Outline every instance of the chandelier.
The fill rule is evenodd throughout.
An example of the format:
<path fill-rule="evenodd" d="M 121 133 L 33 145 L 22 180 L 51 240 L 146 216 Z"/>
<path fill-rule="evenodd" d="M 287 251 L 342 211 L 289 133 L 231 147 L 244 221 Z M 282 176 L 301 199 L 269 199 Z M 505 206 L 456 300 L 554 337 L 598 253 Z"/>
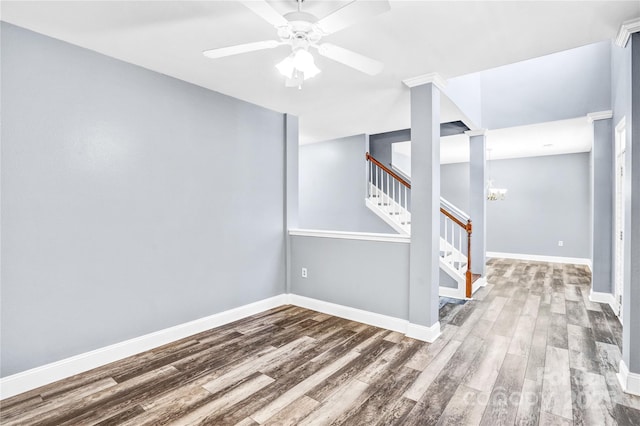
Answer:
<path fill-rule="evenodd" d="M 506 197 L 507 189 L 501 188 L 497 188 L 493 187 L 493 180 L 489 178 L 487 188 L 487 200 L 492 201 L 500 200 L 504 200 Z"/>
<path fill-rule="evenodd" d="M 487 149 L 488 159 L 489 178 L 487 184 L 487 190 L 486 192 L 487 196 L 487 200 L 491 201 L 504 200 L 506 197 L 507 189 L 503 188 L 497 188 L 493 186 L 493 179 L 491 178 L 490 167 L 491 153 L 491 149 Z"/>

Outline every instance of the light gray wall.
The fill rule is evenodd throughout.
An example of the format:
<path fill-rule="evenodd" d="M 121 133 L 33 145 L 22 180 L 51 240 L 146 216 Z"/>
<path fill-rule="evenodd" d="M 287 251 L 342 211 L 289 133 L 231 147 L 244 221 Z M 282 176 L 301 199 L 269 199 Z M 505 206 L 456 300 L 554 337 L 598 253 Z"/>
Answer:
<path fill-rule="evenodd" d="M 467 162 L 461 163 L 445 164 L 441 165 L 441 196 L 468 214 L 470 210 L 469 188 L 470 184 L 470 164 Z"/>
<path fill-rule="evenodd" d="M 610 83 L 611 79 L 610 57 L 611 41 L 605 41 L 481 72 L 482 127 L 492 129 L 546 122 L 578 117 L 593 112 L 611 109 Z"/>
<path fill-rule="evenodd" d="M 2 144 L 2 264 L 1 337 L 2 377 L 14 373 L 279 294 L 284 293 L 284 120 L 283 115 L 3 23 L 1 36 Z"/>
<path fill-rule="evenodd" d="M 409 279 L 409 243 L 403 243 L 353 240 L 300 236 L 290 236 L 292 251 L 292 293 L 303 296 L 403 319 L 408 319 Z M 308 278 L 301 278 L 301 267 L 307 267 Z"/>
<path fill-rule="evenodd" d="M 495 186 L 508 188 L 506 200 L 487 202 L 487 251 L 537 255 L 584 258 L 590 258 L 590 174 L 589 153 L 574 154 L 488 161 L 488 175 L 494 179 Z M 469 204 L 469 194 L 468 163 L 442 165 L 441 193 L 443 197 L 465 210 Z M 565 243 L 563 247 L 558 246 L 559 239 Z"/>
<path fill-rule="evenodd" d="M 311 229 L 382 233 L 395 233 L 397 232 L 365 206 L 366 191 L 366 163 L 365 156 L 367 140 L 365 135 L 357 135 L 338 139 L 301 146 L 299 152 L 299 224 L 301 228 Z"/>
<path fill-rule="evenodd" d="M 392 161 L 392 144 L 398 142 L 411 141 L 411 135 L 410 128 L 396 131 L 378 134 L 370 135 L 370 153 L 377 160 L 386 166 L 390 168 Z"/>

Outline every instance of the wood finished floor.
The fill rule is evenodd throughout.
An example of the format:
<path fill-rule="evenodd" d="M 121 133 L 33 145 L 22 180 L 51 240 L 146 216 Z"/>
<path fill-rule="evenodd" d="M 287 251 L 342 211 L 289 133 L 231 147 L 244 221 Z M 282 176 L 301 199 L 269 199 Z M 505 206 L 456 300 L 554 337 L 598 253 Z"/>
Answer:
<path fill-rule="evenodd" d="M 590 276 L 587 269 L 579 266 L 493 259 L 488 265 L 488 285 L 477 293 L 474 300 L 463 304 L 446 304 L 439 310 L 443 335 L 431 345 L 392 332 L 292 306 L 281 307 L 64 380 L 0 402 L 0 425 L 155 425 L 166 424 L 257 425 L 434 425 L 514 425 L 640 425 L 640 398 L 623 393 L 615 376 L 620 358 L 621 326 L 608 305 L 593 303 L 588 300 Z"/>

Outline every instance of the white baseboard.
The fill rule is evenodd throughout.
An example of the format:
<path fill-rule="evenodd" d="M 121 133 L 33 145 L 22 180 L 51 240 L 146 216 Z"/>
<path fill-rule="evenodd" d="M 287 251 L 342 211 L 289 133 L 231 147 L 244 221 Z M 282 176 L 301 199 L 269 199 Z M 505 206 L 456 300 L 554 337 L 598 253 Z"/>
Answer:
<path fill-rule="evenodd" d="M 289 294 L 289 303 L 301 307 L 339 317 L 398 332 L 406 333 L 408 321 L 406 320 L 346 306 L 293 294 Z"/>
<path fill-rule="evenodd" d="M 623 390 L 627 393 L 640 396 L 640 374 L 635 373 L 631 373 L 623 360 L 621 360 L 619 367 L 619 373 L 616 374 Z"/>
<path fill-rule="evenodd" d="M 556 256 L 550 256 L 526 254 L 494 252 L 487 252 L 486 257 L 524 260 L 533 261 L 554 263 L 571 264 L 584 265 L 588 266 L 591 271 L 592 269 L 592 264 L 591 259 L 585 258 L 562 257 Z"/>
<path fill-rule="evenodd" d="M 0 379 L 0 399 L 4 399 L 27 391 L 125 358 L 222 325 L 283 305 L 287 303 L 287 297 L 283 294 L 222 312 L 210 316 L 185 323 L 111 345 L 18 373 Z"/>
<path fill-rule="evenodd" d="M 434 342 L 440 335 L 440 324 L 441 323 L 437 322 L 430 327 L 409 323 L 406 332 L 406 336 L 412 338 L 428 342 Z"/>
<path fill-rule="evenodd" d="M 614 296 L 610 293 L 594 292 L 592 289 L 589 295 L 589 299 L 591 302 L 608 304 L 615 313 L 618 309 Z"/>
<path fill-rule="evenodd" d="M 0 379 L 0 399 L 4 399 L 48 384 L 107 364 L 193 335 L 282 305 L 291 304 L 405 334 L 410 337 L 432 343 L 440 334 L 440 322 L 428 327 L 412 324 L 406 320 L 297 295 L 291 294 L 283 294 L 172 327 L 131 339 L 8 376 Z"/>
<path fill-rule="evenodd" d="M 430 327 L 413 324 L 406 320 L 350 307 L 294 294 L 289 295 L 289 303 L 298 306 L 343 318 L 390 330 L 402 333 L 412 338 L 429 342 L 433 342 L 440 334 L 440 328 L 439 321 Z"/>

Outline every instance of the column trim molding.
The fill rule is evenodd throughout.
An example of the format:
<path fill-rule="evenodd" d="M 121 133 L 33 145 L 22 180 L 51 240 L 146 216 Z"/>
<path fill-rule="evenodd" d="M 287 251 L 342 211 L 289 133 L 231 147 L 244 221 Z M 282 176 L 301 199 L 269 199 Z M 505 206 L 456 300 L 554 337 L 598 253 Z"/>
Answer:
<path fill-rule="evenodd" d="M 602 111 L 590 113 L 587 114 L 587 119 L 589 123 L 593 123 L 594 121 L 601 120 L 609 119 L 613 118 L 613 114 L 612 110 L 604 110 L 606 111 Z"/>
<path fill-rule="evenodd" d="M 430 83 L 434 84 L 437 88 L 442 91 L 446 90 L 447 82 L 438 72 L 433 72 L 409 78 L 403 80 L 403 83 L 410 88 Z"/>
<path fill-rule="evenodd" d="M 632 33 L 640 32 L 640 18 L 634 18 L 636 19 L 629 20 L 622 23 L 619 29 L 617 36 L 615 40 L 615 43 L 618 47 L 625 48 L 630 38 Z"/>
<path fill-rule="evenodd" d="M 482 128 L 484 129 L 469 130 L 464 132 L 467 136 L 471 137 L 478 136 L 482 136 L 486 135 L 487 131 L 487 129 Z"/>

